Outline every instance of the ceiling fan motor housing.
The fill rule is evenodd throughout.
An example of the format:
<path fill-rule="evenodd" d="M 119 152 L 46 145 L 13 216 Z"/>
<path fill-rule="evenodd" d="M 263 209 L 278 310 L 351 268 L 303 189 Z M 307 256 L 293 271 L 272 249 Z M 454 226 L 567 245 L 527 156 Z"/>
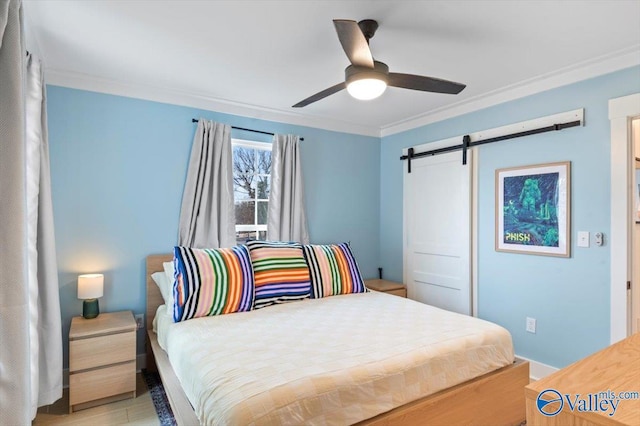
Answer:
<path fill-rule="evenodd" d="M 358 25 L 361 30 L 367 41 L 374 36 L 376 31 L 378 28 L 378 24 L 376 20 L 370 19 L 366 19 L 359 22 L 358 21 Z"/>
<path fill-rule="evenodd" d="M 387 65 L 378 61 L 374 61 L 374 68 L 371 68 L 353 65 L 348 66 L 345 70 L 345 81 L 347 85 L 354 81 L 364 79 L 374 79 L 381 80 L 388 84 L 388 77 L 389 69 Z"/>

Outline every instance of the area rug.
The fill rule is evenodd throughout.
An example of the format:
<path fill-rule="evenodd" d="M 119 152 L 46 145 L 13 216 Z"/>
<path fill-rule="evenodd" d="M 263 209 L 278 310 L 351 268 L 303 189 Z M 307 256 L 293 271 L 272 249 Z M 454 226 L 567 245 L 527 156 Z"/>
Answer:
<path fill-rule="evenodd" d="M 141 371 L 148 389 L 161 425 L 162 426 L 177 426 L 177 424 L 172 411 L 164 389 L 163 385 L 157 372 L 151 372 L 145 369 Z"/>

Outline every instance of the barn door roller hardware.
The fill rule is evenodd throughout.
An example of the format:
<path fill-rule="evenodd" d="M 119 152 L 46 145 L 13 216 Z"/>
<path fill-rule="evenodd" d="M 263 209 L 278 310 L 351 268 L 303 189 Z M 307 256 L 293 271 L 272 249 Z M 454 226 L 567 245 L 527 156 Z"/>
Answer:
<path fill-rule="evenodd" d="M 469 134 L 464 136 L 462 144 L 458 145 L 441 148 L 423 152 L 415 153 L 414 148 L 409 148 L 407 155 L 400 156 L 400 160 L 407 160 L 408 165 L 407 167 L 408 173 L 411 173 L 411 160 L 420 157 L 431 156 L 453 151 L 462 150 L 462 164 L 466 166 L 467 160 L 467 150 L 473 147 L 490 143 L 511 139 L 542 133 L 561 130 L 572 127 L 581 126 L 581 120 L 566 122 L 524 131 L 509 134 L 477 141 L 471 142 Z"/>

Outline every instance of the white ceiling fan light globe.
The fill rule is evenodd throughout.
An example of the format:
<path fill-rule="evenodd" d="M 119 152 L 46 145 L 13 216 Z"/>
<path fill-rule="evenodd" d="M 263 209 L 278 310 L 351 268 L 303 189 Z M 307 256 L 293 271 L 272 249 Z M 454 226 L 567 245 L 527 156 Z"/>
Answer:
<path fill-rule="evenodd" d="M 347 90 L 352 97 L 361 100 L 372 100 L 382 95 L 386 89 L 389 74 L 387 65 L 378 61 L 374 61 L 374 67 L 370 68 L 361 66 L 351 65 L 345 69 L 345 78 Z"/>
<path fill-rule="evenodd" d="M 361 100 L 372 100 L 382 95 L 387 87 L 387 83 L 381 79 L 373 78 L 364 78 L 360 79 L 354 80 L 347 84 L 347 90 L 352 97 Z"/>

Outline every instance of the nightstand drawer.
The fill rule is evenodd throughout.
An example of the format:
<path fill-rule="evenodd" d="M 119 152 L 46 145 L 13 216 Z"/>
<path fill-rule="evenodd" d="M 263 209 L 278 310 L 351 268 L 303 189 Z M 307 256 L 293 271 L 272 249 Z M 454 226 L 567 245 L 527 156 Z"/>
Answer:
<path fill-rule="evenodd" d="M 134 330 L 131 332 L 121 333 L 89 338 L 70 341 L 70 372 L 73 372 L 122 362 L 135 360 L 136 356 L 136 334 Z"/>
<path fill-rule="evenodd" d="M 131 362 L 70 375 L 70 387 L 69 402 L 71 406 L 85 402 L 120 394 L 135 391 L 136 387 L 135 362 Z"/>

